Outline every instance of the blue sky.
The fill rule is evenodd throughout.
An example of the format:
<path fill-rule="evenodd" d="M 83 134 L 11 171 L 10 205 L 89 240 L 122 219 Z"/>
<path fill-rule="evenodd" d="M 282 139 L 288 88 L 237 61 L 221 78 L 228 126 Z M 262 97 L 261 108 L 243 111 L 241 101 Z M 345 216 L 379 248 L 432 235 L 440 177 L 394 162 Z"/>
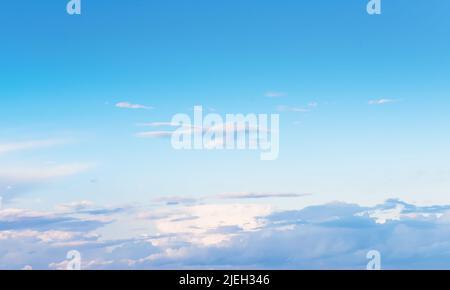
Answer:
<path fill-rule="evenodd" d="M 450 53 L 450 2 L 442 0 L 419 1 L 383 0 L 382 15 L 368 16 L 365 0 L 329 1 L 259 0 L 197 1 L 130 1 L 82 0 L 82 16 L 70 16 L 65 11 L 66 0 L 55 1 L 9 1 L 2 3 L 0 21 L 0 101 L 0 192 L 6 209 L 52 212 L 64 205 L 82 204 L 81 208 L 125 208 L 127 213 L 94 231 L 112 239 L 158 233 L 166 224 L 136 221 L 143 210 L 163 211 L 168 198 L 180 201 L 181 211 L 208 213 L 201 205 L 222 206 L 225 211 L 231 203 L 255 208 L 255 216 L 269 216 L 274 211 L 299 210 L 309 206 L 338 201 L 373 207 L 391 198 L 399 198 L 417 206 L 449 204 L 450 168 L 448 126 L 450 122 Z M 257 153 L 246 151 L 174 151 L 166 138 L 137 138 L 136 133 L 147 130 L 138 124 L 153 122 L 169 122 L 175 113 L 190 113 L 196 104 L 220 113 L 280 113 L 280 155 L 276 161 L 262 162 Z M 144 106 L 140 109 L 118 108 L 120 102 Z M 237 201 L 219 197 L 225 194 L 243 195 Z M 91 228 L 74 232 L 92 233 Z M 256 193 L 267 197 L 254 199 Z"/>

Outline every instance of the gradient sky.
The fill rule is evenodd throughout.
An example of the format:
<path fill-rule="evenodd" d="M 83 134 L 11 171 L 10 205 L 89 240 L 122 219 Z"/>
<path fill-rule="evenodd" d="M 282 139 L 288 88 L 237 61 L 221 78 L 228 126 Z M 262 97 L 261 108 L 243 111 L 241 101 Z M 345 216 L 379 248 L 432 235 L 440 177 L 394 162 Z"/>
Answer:
<path fill-rule="evenodd" d="M 200 197 L 232 192 L 301 193 L 312 194 L 299 200 L 272 200 L 274 206 L 290 208 L 337 200 L 371 205 L 392 197 L 419 203 L 450 203 L 450 160 L 449 149 L 450 101 L 450 2 L 443 0 L 416 1 L 400 0 L 383 2 L 382 16 L 370 16 L 365 12 L 366 0 L 329 1 L 267 0 L 126 1 L 83 0 L 82 16 L 70 16 L 65 13 L 66 0 L 54 1 L 3 1 L 0 10 L 0 101 L 0 144 L 48 140 L 57 144 L 31 145 L 34 150 L 17 150 L 0 155 L 0 169 L 17 175 L 2 178 L 3 194 L 11 198 L 6 202 L 41 209 L 77 200 L 91 200 L 99 204 L 147 203 L 156 198 L 171 196 Z M 168 139 L 146 139 L 135 136 L 144 129 L 137 124 L 149 122 L 168 122 L 175 113 L 190 113 L 194 104 L 213 109 L 219 113 L 281 113 L 281 144 L 279 160 L 264 163 L 255 152 L 207 152 L 173 151 Z M 115 107 L 118 102 L 146 105 L 153 109 L 127 109 Z M 54 171 L 67 171 L 61 179 L 35 175 L 46 170 L 55 175 Z M 12 194 L 7 193 L 26 179 L 24 188 Z M 309 108 L 308 112 L 295 112 L 295 108 Z M 281 96 L 270 97 L 271 92 Z"/>

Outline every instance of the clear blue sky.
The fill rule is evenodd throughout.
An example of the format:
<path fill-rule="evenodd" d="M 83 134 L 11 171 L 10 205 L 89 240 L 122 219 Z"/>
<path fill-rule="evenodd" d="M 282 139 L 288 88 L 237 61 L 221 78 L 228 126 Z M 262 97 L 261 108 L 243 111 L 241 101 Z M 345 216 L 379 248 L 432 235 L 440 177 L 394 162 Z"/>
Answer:
<path fill-rule="evenodd" d="M 450 2 L 442 0 L 422 1 L 383 1 L 383 15 L 370 17 L 365 11 L 366 0 L 328 1 L 268 0 L 186 1 L 129 1 L 83 0 L 82 16 L 70 16 L 65 13 L 66 1 L 8 1 L 1 4 L 0 31 L 1 40 L 0 51 L 0 141 L 11 142 L 60 138 L 71 141 L 62 146 L 15 153 L 2 157 L 3 167 L 38 167 L 44 164 L 91 164 L 91 168 L 83 173 L 38 187 L 34 196 L 44 199 L 49 205 L 79 199 L 90 199 L 101 203 L 140 202 L 167 195 L 201 196 L 226 192 L 296 192 L 313 194 L 307 202 L 338 200 L 372 203 L 394 196 L 417 201 L 448 202 L 449 175 L 450 71 Z M 255 152 L 173 152 L 168 140 L 137 138 L 138 123 L 170 121 L 172 114 L 189 111 L 194 104 L 213 108 L 220 113 L 276 113 L 279 106 L 304 107 L 313 102 L 318 104 L 309 113 L 281 112 L 281 157 L 275 162 L 261 162 Z M 128 110 L 114 107 L 119 101 L 155 107 L 150 110 Z M 276 98 L 266 97 L 267 92 L 283 92 L 284 96 Z M 368 102 L 385 99 L 392 101 L 378 106 Z"/>

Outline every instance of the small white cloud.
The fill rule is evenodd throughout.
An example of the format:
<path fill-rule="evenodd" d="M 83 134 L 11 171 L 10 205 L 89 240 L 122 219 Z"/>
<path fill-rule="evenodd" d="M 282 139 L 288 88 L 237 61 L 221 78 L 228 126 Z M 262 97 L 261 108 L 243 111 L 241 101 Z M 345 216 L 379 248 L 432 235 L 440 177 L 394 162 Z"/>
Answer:
<path fill-rule="evenodd" d="M 166 127 L 171 128 L 179 128 L 183 127 L 186 134 L 190 134 L 194 132 L 196 130 L 195 127 L 187 125 L 182 125 L 170 122 L 151 122 L 149 123 L 143 123 L 137 124 L 138 126 L 154 128 Z M 156 131 L 146 131 L 138 132 L 135 136 L 142 138 L 170 138 L 175 131 L 163 130 L 160 130 Z"/>
<path fill-rule="evenodd" d="M 270 92 L 266 92 L 265 96 L 268 97 L 273 98 L 277 98 L 287 96 L 287 94 L 283 92 L 275 91 L 268 91 Z"/>
<path fill-rule="evenodd" d="M 374 99 L 369 101 L 369 105 L 383 105 L 396 102 L 396 100 L 392 99 Z"/>
<path fill-rule="evenodd" d="M 31 150 L 41 148 L 51 147 L 59 145 L 61 145 L 67 142 L 66 140 L 58 139 L 52 139 L 50 140 L 36 140 L 20 142 L 8 143 L 0 143 L 0 154 L 3 154 L 18 151 L 27 150 Z"/>
<path fill-rule="evenodd" d="M 287 112 L 302 113 L 306 113 L 310 111 L 310 109 L 309 108 L 301 107 L 295 107 L 289 106 L 281 105 L 277 107 L 277 110 L 281 112 Z"/>
<path fill-rule="evenodd" d="M 153 107 L 148 106 L 139 104 L 135 104 L 127 102 L 120 102 L 116 104 L 117 109 L 118 108 L 127 109 L 153 109 Z"/>
<path fill-rule="evenodd" d="M 364 216 L 366 213 L 370 218 L 374 219 L 377 224 L 385 224 L 389 221 L 400 221 L 403 212 L 405 208 L 403 204 L 399 204 L 394 207 L 395 208 L 383 209 L 377 209 L 369 211 L 365 213 L 360 213 L 355 216 Z"/>
<path fill-rule="evenodd" d="M 176 123 L 168 122 L 151 122 L 149 123 L 142 123 L 138 124 L 138 126 L 149 127 L 179 127 L 180 125 Z"/>

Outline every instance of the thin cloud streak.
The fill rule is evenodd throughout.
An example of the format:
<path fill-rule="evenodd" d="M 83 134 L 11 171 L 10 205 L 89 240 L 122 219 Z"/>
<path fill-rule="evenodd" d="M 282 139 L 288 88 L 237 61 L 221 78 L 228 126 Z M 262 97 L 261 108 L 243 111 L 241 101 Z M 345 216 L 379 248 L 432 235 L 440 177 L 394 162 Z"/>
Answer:
<path fill-rule="evenodd" d="M 135 104 L 128 102 L 120 102 L 115 105 L 117 108 L 126 109 L 145 109 L 150 110 L 148 109 L 153 109 L 153 107 L 140 104 Z"/>
<path fill-rule="evenodd" d="M 46 148 L 61 145 L 68 143 L 68 141 L 67 140 L 59 139 L 51 139 L 47 140 L 35 140 L 19 142 L 5 143 L 0 143 L 0 155 L 13 152 L 27 150 L 31 150 L 35 149 Z"/>
<path fill-rule="evenodd" d="M 312 195 L 311 194 L 303 193 L 305 194 L 293 193 L 264 193 L 246 192 L 243 192 L 239 193 L 227 193 L 219 195 L 219 198 L 226 199 L 258 199 L 279 198 L 298 198 L 308 196 Z"/>

